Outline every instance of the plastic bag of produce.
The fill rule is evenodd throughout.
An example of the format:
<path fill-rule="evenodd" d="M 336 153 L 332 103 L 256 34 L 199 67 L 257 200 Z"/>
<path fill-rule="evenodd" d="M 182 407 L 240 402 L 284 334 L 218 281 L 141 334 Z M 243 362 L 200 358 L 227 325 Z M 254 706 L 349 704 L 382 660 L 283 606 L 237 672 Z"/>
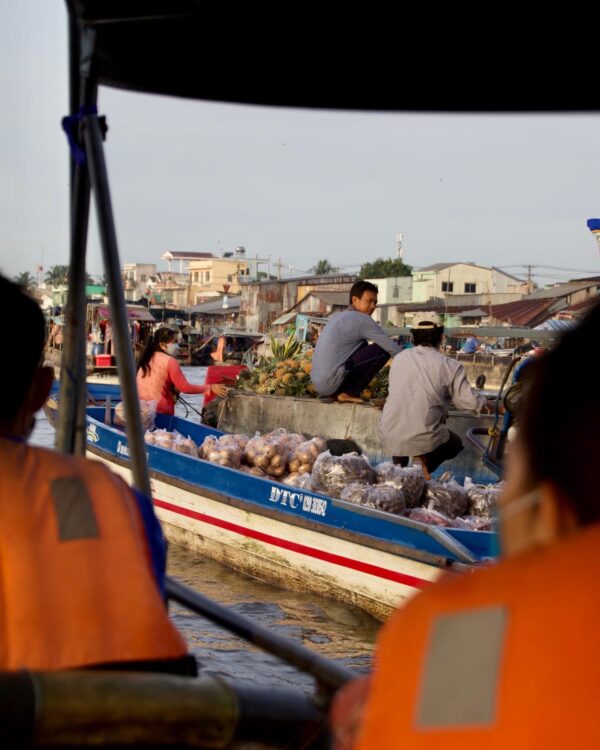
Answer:
<path fill-rule="evenodd" d="M 288 460 L 288 449 L 284 443 L 279 438 L 264 436 L 256 436 L 248 441 L 243 456 L 246 463 L 251 466 L 255 466 L 271 476 L 281 477 L 285 474 Z"/>
<path fill-rule="evenodd" d="M 426 484 L 423 501 L 423 505 L 429 509 L 437 511 L 451 518 L 455 518 L 466 514 L 468 509 L 469 501 L 465 489 L 447 472 L 438 480 L 429 480 Z"/>
<path fill-rule="evenodd" d="M 198 449 L 198 454 L 199 458 L 206 459 L 205 452 L 216 449 L 218 446 L 218 437 L 213 435 L 207 435 Z"/>
<path fill-rule="evenodd" d="M 297 433 L 290 433 L 284 428 L 279 428 L 263 435 L 267 439 L 274 439 L 277 441 L 282 443 L 288 450 L 291 453 L 298 445 L 306 440 L 304 435 Z"/>
<path fill-rule="evenodd" d="M 157 404 L 156 400 L 149 401 L 141 400 L 139 401 L 142 426 L 143 430 L 149 430 L 153 428 L 155 423 Z M 126 423 L 124 407 L 124 402 L 117 403 L 114 410 L 113 425 L 120 427 L 125 427 Z"/>
<path fill-rule="evenodd" d="M 452 527 L 453 524 L 453 520 L 444 514 L 434 510 L 423 507 L 416 507 L 408 510 L 406 514 L 408 518 L 426 524 L 445 527 Z"/>
<path fill-rule="evenodd" d="M 243 452 L 250 438 L 244 434 L 231 433 L 223 435 L 219 438 L 219 445 L 225 445 L 232 446 L 238 448 Z"/>
<path fill-rule="evenodd" d="M 366 456 L 351 453 L 340 456 L 332 456 L 328 450 L 319 454 L 313 466 L 312 475 L 314 490 L 333 497 L 339 497 L 342 489 L 353 482 L 363 484 L 373 484 L 375 473 Z"/>
<path fill-rule="evenodd" d="M 289 471 L 293 473 L 310 473 L 318 455 L 326 450 L 326 443 L 321 437 L 316 437 L 310 440 L 304 441 L 296 446 L 290 454 L 288 465 Z"/>
<path fill-rule="evenodd" d="M 380 485 L 395 487 L 403 492 L 407 507 L 415 507 L 420 504 L 426 484 L 426 481 L 420 466 L 402 467 L 389 462 L 384 462 L 375 467 L 376 477 L 376 483 Z"/>
<path fill-rule="evenodd" d="M 154 445 L 161 448 L 172 450 L 176 436 L 174 432 L 170 432 L 166 430 L 161 429 L 157 429 L 152 433 L 154 437 Z"/>
<path fill-rule="evenodd" d="M 313 490 L 313 481 L 310 473 L 303 473 L 293 472 L 282 478 L 281 482 L 287 485 L 311 491 Z"/>
<path fill-rule="evenodd" d="M 360 505 L 396 514 L 403 514 L 406 509 L 406 503 L 402 490 L 391 486 L 351 483 L 341 490 L 341 499 Z"/>
<path fill-rule="evenodd" d="M 198 446 L 189 436 L 186 438 L 181 434 L 176 432 L 173 442 L 173 450 L 198 458 Z"/>
<path fill-rule="evenodd" d="M 482 485 L 474 483 L 469 476 L 465 478 L 464 486 L 468 499 L 468 514 L 472 516 L 480 516 L 486 518 L 491 517 L 494 513 L 500 495 L 502 491 L 502 487 L 497 484 Z"/>
<path fill-rule="evenodd" d="M 154 434 L 158 431 L 153 431 L 147 430 L 144 435 L 144 442 L 150 445 L 155 445 L 156 443 L 156 434 Z"/>
<path fill-rule="evenodd" d="M 463 516 L 460 520 L 467 524 L 468 528 L 472 530 L 483 531 L 491 531 L 493 528 L 493 524 L 492 519 L 481 516 L 475 515 L 469 515 L 467 516 Z"/>
<path fill-rule="evenodd" d="M 198 451 L 198 456 L 212 463 L 231 468 L 239 468 L 242 459 L 243 451 L 238 445 L 236 441 L 230 439 L 229 435 L 219 436 L 209 435 L 204 440 Z"/>

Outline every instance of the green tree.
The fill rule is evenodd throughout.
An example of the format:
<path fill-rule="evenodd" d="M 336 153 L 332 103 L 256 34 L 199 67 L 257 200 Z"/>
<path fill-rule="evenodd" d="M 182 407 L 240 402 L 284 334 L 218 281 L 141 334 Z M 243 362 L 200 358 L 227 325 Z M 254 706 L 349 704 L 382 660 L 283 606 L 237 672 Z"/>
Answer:
<path fill-rule="evenodd" d="M 67 283 L 69 266 L 63 265 L 57 265 L 49 268 L 45 276 L 45 282 L 53 287 L 56 287 Z"/>
<path fill-rule="evenodd" d="M 15 284 L 16 283 L 24 289 L 29 290 L 36 286 L 36 281 L 34 277 L 27 271 L 19 273 L 17 276 L 14 277 Z"/>
<path fill-rule="evenodd" d="M 406 276 L 410 276 L 413 270 L 412 266 L 405 264 L 400 258 L 394 259 L 389 259 L 377 258 L 375 261 L 363 264 L 360 269 L 359 274 L 359 279 L 376 278 L 392 278 Z"/>
<path fill-rule="evenodd" d="M 318 261 L 317 264 L 310 269 L 311 273 L 315 275 L 324 275 L 336 273 L 340 270 L 336 267 L 334 267 L 328 260 L 324 259 Z"/>
<path fill-rule="evenodd" d="M 50 267 L 45 276 L 45 282 L 53 287 L 57 287 L 68 283 L 69 273 L 69 266 L 65 265 L 58 265 Z M 97 285 L 98 283 L 87 271 L 85 274 L 85 286 Z"/>

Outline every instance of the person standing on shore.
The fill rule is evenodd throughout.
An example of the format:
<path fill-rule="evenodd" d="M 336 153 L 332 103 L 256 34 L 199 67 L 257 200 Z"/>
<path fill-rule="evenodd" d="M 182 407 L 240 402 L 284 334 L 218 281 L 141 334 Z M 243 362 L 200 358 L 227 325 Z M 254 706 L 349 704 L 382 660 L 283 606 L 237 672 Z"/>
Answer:
<path fill-rule="evenodd" d="M 402 347 L 384 332 L 381 328 L 371 317 L 377 305 L 378 291 L 377 286 L 367 281 L 359 281 L 354 283 L 350 291 L 349 307 L 344 311 L 334 314 L 324 328 L 317 341 L 312 360 L 311 380 L 319 396 L 330 396 L 341 402 L 361 402 L 360 394 L 377 372 L 383 368 L 390 358 L 402 351 Z"/>

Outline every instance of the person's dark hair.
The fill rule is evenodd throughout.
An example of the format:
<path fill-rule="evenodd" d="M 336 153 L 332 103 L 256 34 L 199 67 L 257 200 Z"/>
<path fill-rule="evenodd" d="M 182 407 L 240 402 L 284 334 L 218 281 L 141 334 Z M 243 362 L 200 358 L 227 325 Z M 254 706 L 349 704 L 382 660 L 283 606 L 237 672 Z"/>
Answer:
<path fill-rule="evenodd" d="M 436 348 L 441 344 L 444 332 L 444 326 L 435 326 L 437 327 L 420 329 L 417 328 L 411 329 L 411 333 L 413 340 L 414 346 L 430 346 Z"/>
<path fill-rule="evenodd" d="M 145 347 L 138 361 L 137 370 L 142 370 L 144 376 L 150 373 L 151 369 L 150 363 L 153 356 L 157 351 L 162 352 L 161 345 L 171 343 L 176 336 L 176 332 L 167 327 L 161 327 L 155 331 L 155 333 L 149 337 Z"/>
<path fill-rule="evenodd" d="M 528 390 L 518 427 L 528 459 L 532 485 L 546 480 L 554 485 L 570 503 L 581 524 L 590 524 L 600 519 L 600 502 L 598 490 L 597 464 L 600 453 L 600 436 L 597 428 L 600 423 L 600 393 L 594 373 L 598 370 L 594 353 L 588 348 L 600 340 L 600 303 L 596 305 L 577 327 L 563 335 L 555 349 L 541 355 L 531 366 L 531 386 Z"/>
<path fill-rule="evenodd" d="M 21 287 L 0 275 L 0 296 L 5 310 L 10 311 L 11 320 L 18 321 L 19 333 L 11 338 L 10 349 L 10 366 L 6 361 L 0 378 L 2 396 L 0 410 L 0 421 L 9 421 L 15 418 L 22 406 L 36 370 L 40 364 L 44 349 L 46 332 L 46 326 L 44 316 L 38 303 Z"/>
<path fill-rule="evenodd" d="M 349 295 L 349 304 L 352 305 L 352 301 L 353 297 L 362 298 L 363 292 L 368 291 L 378 293 L 378 287 L 374 284 L 370 282 L 364 280 L 360 280 L 355 282 L 351 288 Z"/>

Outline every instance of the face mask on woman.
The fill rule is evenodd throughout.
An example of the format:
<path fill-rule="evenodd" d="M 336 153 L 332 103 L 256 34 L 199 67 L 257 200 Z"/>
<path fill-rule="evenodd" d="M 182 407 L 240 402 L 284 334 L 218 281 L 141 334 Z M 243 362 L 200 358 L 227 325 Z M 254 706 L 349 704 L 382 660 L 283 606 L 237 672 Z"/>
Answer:
<path fill-rule="evenodd" d="M 172 342 L 167 345 L 166 350 L 166 351 L 169 355 L 174 356 L 179 353 L 179 346 L 176 342 Z"/>

